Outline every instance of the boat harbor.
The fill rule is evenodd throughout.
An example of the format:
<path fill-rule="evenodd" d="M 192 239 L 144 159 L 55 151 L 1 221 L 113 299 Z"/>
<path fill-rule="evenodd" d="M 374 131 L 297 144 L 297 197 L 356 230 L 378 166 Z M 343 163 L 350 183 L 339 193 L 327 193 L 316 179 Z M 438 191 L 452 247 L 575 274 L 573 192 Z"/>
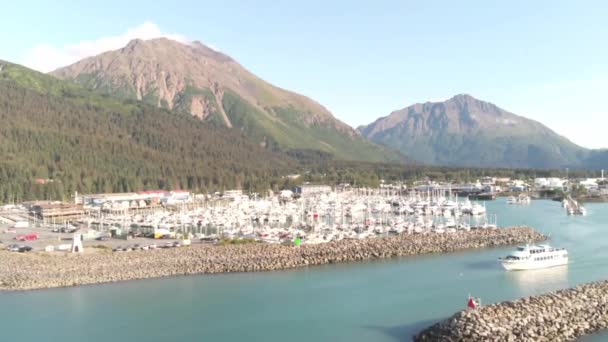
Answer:
<path fill-rule="evenodd" d="M 128 315 L 129 306 L 122 306 L 120 297 L 138 301 L 137 310 L 152 310 L 150 298 L 172 310 L 196 307 L 196 316 L 212 325 L 221 325 L 224 320 L 217 310 L 222 310 L 239 320 L 252 320 L 247 335 L 263 340 L 277 323 L 267 317 L 254 314 L 261 305 L 283 315 L 287 311 L 298 322 L 308 322 L 316 317 L 323 322 L 344 313 L 345 308 L 354 314 L 345 316 L 355 327 L 351 330 L 332 326 L 322 330 L 306 331 L 306 325 L 297 323 L 293 327 L 307 332 L 296 341 L 325 340 L 333 336 L 341 339 L 359 341 L 375 340 L 380 341 L 408 340 L 425 328 L 445 319 L 465 307 L 467 293 L 483 299 L 481 309 L 490 304 L 556 290 L 599 279 L 608 271 L 605 252 L 596 248 L 605 241 L 602 228 L 606 218 L 604 204 L 588 204 L 589 216 L 565 220 L 560 204 L 549 200 L 533 201 L 531 205 L 508 205 L 505 197 L 494 201 L 485 203 L 486 215 L 497 215 L 503 227 L 526 225 L 551 236 L 550 245 L 566 248 L 570 254 L 570 264 L 541 270 L 507 272 L 501 268 L 498 258 L 511 252 L 514 247 L 533 243 L 529 228 L 510 228 L 458 230 L 454 233 L 404 233 L 361 239 L 348 239 L 296 246 L 277 243 L 249 243 L 240 245 L 200 243 L 193 239 L 191 247 L 159 248 L 168 242 L 178 240 L 138 237 L 127 239 L 116 237 L 109 240 L 120 245 L 157 244 L 156 250 L 135 250 L 116 252 L 95 246 L 108 241 L 84 241 L 85 253 L 53 252 L 29 253 L 12 253 L 2 250 L 2 287 L 7 290 L 39 289 L 101 283 L 115 283 L 101 286 L 89 286 L 32 292 L 32 296 L 49 296 L 74 307 L 85 304 L 98 308 L 107 305 L 120 307 L 116 317 L 109 318 L 108 324 L 118 326 Z M 197 329 L 179 320 L 177 327 L 188 332 L 188 339 L 203 336 L 213 341 L 226 335 L 226 330 Z M 215 203 L 183 205 L 184 211 L 233 205 L 237 201 L 222 199 Z M 1 292 L 11 304 L 20 307 L 27 306 L 27 299 L 18 293 Z M 95 321 L 107 316 L 107 311 L 96 310 L 83 321 L 93 326 Z M 162 207 L 152 209 L 132 208 L 126 214 L 161 211 Z M 405 194 L 382 194 L 376 192 L 381 199 L 408 198 Z M 177 215 L 181 205 L 162 209 Z M 362 304 L 370 314 L 363 318 L 358 312 Z M 53 337 L 66 337 L 62 330 L 53 330 Z M 130 335 L 119 328 L 111 334 Z M 140 317 L 136 324 L 144 324 L 149 318 Z M 243 311 L 244 300 L 253 311 Z M 19 332 L 28 339 L 37 334 Z M 143 282 L 126 280 L 162 278 Z M 352 301 L 353 293 L 358 293 L 360 300 Z M 30 229 L 43 233 L 31 222 Z M 215 276 L 196 274 L 231 273 Z M 379 291 L 383 293 L 382 300 L 377 300 Z M 573 233 L 583 231 L 585 238 Z M 284 202 L 298 203 L 299 198 Z M 235 340 L 244 335 L 234 333 Z M 221 298 L 215 305 L 212 298 Z M 253 196 L 249 201 L 262 200 Z M 462 197 L 453 201 L 466 202 Z M 322 313 L 314 309 L 324 307 Z M 535 246 L 546 244 L 538 241 Z M 272 336 L 269 340 L 281 340 Z M 258 272 L 284 270 L 280 272 Z"/>
<path fill-rule="evenodd" d="M 153 240 L 162 239 L 184 243 L 215 242 L 222 240 L 244 240 L 275 244 L 316 244 L 347 239 L 361 240 L 400 234 L 453 234 L 460 231 L 494 228 L 498 227 L 497 216 L 487 212 L 484 202 L 460 198 L 447 191 L 413 191 L 405 192 L 382 189 L 353 189 L 346 191 L 335 191 L 328 187 L 298 196 L 285 192 L 264 198 L 254 195 L 250 196 L 238 191 L 232 191 L 220 196 L 200 198 L 192 194 L 180 193 L 179 199 L 163 203 L 145 202 L 142 195 L 115 194 L 100 201 L 98 196 L 88 196 L 89 200 L 81 204 L 51 203 L 37 203 L 8 207 L 3 210 L 0 237 L 3 242 L 13 240 L 18 236 L 37 234 L 37 238 L 28 240 L 35 250 L 49 250 L 60 249 L 56 241 L 70 240 L 71 234 L 77 233 L 87 245 L 108 245 L 114 249 L 120 245 L 134 245 L 157 244 Z"/>

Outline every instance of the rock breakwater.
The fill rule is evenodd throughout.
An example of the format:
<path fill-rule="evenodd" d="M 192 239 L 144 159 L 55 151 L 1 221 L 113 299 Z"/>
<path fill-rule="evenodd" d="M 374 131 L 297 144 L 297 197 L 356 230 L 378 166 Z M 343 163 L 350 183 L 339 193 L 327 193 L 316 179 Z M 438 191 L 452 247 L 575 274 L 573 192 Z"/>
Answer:
<path fill-rule="evenodd" d="M 446 342 L 461 341 L 572 341 L 583 335 L 589 334 L 604 329 L 608 328 L 608 281 L 602 281 L 578 286 L 574 288 L 562 290 L 542 295 L 529 297 L 514 301 L 509 301 L 482 307 L 474 310 L 458 312 L 448 320 L 438 323 L 423 331 L 414 338 L 414 342 L 433 341 Z"/>
<path fill-rule="evenodd" d="M 360 240 L 343 240 L 314 245 L 305 245 L 294 247 L 270 244 L 255 244 L 216 246 L 208 245 L 195 245 L 188 247 L 155 250 L 114 253 L 110 252 L 79 255 L 65 254 L 55 255 L 0 252 L 0 290 L 24 290 L 81 285 L 181 275 L 267 271 L 326 264 L 432 253 L 444 253 L 467 249 L 510 245 L 547 239 L 545 236 L 527 227 L 512 227 L 507 228 L 475 230 L 450 234 L 434 234 L 402 235 Z"/>

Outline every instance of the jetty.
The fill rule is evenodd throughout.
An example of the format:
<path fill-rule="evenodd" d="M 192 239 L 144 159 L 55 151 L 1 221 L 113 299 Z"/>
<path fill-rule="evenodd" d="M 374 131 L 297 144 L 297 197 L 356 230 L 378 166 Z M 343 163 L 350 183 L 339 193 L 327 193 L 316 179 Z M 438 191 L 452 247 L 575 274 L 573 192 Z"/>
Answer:
<path fill-rule="evenodd" d="M 570 196 L 572 195 L 567 195 L 563 200 L 563 207 L 565 208 L 568 215 L 586 215 L 586 209 L 575 200 Z"/>
<path fill-rule="evenodd" d="M 444 321 L 436 324 L 424 330 L 413 338 L 415 342 L 437 341 L 442 342 L 471 341 L 571 341 L 585 335 L 608 328 L 608 281 L 600 281 L 542 295 L 528 297 L 513 301 L 509 301 L 461 311 Z"/>
<path fill-rule="evenodd" d="M 346 239 L 318 244 L 290 246 L 260 242 L 240 245 L 223 245 L 193 244 L 193 246 L 142 251 L 118 252 L 103 250 L 97 253 L 69 254 L 55 252 L 45 253 L 12 253 L 0 250 L 0 290 L 26 290 L 102 283 L 171 276 L 239 272 L 252 272 L 290 269 L 318 265 L 435 253 L 447 253 L 459 250 L 503 246 L 545 240 L 546 236 L 528 227 L 511 227 L 507 228 L 496 228 L 474 229 L 447 234 L 436 233 L 391 235 L 377 238 L 361 239 Z"/>

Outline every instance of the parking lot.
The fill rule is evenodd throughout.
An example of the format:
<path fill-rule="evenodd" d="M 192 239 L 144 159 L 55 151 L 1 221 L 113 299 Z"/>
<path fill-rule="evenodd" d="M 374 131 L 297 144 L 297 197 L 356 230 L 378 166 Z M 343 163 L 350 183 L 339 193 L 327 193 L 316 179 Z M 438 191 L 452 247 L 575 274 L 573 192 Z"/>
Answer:
<path fill-rule="evenodd" d="M 22 246 L 28 246 L 32 247 L 32 252 L 42 252 L 49 246 L 53 246 L 56 252 L 60 246 L 66 247 L 69 245 L 71 250 L 72 240 L 74 233 L 60 232 L 54 232 L 53 229 L 59 229 L 48 227 L 40 227 L 14 228 L 9 225 L 4 224 L 0 224 L 0 248 L 5 248 L 10 245 L 16 244 Z M 144 249 L 152 245 L 161 248 L 176 244 L 183 244 L 183 240 L 173 239 L 155 239 L 143 237 L 115 238 L 105 237 L 110 234 L 105 234 L 104 238 L 90 239 L 84 239 L 83 244 L 85 253 L 89 253 L 112 250 L 126 250 L 145 247 Z M 28 237 L 37 237 L 34 240 L 22 241 L 17 240 L 18 237 Z M 75 232 L 85 234 L 88 230 L 79 229 Z"/>

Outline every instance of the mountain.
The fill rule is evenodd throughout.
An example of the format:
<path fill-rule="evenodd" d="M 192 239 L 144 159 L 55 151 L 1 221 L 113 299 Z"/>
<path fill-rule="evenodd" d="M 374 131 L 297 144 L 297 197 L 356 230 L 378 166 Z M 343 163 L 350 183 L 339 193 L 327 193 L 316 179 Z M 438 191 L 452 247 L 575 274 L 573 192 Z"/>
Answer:
<path fill-rule="evenodd" d="M 149 40 L 133 40 L 124 48 L 84 59 L 74 64 L 54 71 L 52 75 L 61 79 L 73 81 L 85 87 L 124 98 L 141 100 L 149 104 L 170 110 L 189 113 L 198 118 L 241 131 L 256 143 L 273 149 L 290 150 L 317 150 L 330 153 L 338 159 L 380 161 L 403 159 L 398 153 L 372 143 L 361 137 L 354 129 L 333 117 L 327 109 L 307 97 L 273 86 L 254 75 L 230 57 L 198 42 L 186 44 L 163 38 Z"/>
<path fill-rule="evenodd" d="M 600 149 L 596 150 L 592 150 L 584 161 L 582 165 L 583 168 L 587 169 L 602 170 L 600 169 L 608 170 L 608 149 Z"/>
<path fill-rule="evenodd" d="M 15 200 L 42 199 L 59 199 L 76 191 L 88 193 L 134 191 L 146 189 L 193 189 L 201 191 L 212 191 L 236 187 L 264 190 L 281 180 L 281 176 L 293 170 L 294 162 L 284 155 L 272 152 L 253 143 L 234 130 L 212 125 L 187 114 L 179 114 L 134 100 L 119 100 L 90 91 L 70 82 L 66 82 L 11 63 L 0 61 L 0 166 L 0 204 Z"/>
<path fill-rule="evenodd" d="M 553 168 L 585 166 L 589 151 L 571 142 L 540 123 L 511 113 L 490 103 L 478 100 L 468 95 L 458 95 L 443 102 L 418 103 L 392 113 L 358 129 L 364 136 L 373 141 L 398 150 L 412 159 L 429 164 L 453 166 L 524 168 Z"/>

